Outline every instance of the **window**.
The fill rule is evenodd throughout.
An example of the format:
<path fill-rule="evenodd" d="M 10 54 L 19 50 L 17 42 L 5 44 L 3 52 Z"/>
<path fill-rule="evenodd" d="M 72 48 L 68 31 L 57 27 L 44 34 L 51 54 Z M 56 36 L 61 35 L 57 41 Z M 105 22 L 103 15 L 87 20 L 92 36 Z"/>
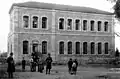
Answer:
<path fill-rule="evenodd" d="M 87 30 L 87 20 L 83 20 L 83 30 Z"/>
<path fill-rule="evenodd" d="M 77 19 L 75 21 L 75 30 L 80 30 L 80 21 L 81 20 Z"/>
<path fill-rule="evenodd" d="M 42 54 L 47 54 L 47 43 L 48 42 L 44 41 L 42 43 Z"/>
<path fill-rule="evenodd" d="M 42 17 L 42 28 L 46 29 L 47 27 L 47 17 Z"/>
<path fill-rule="evenodd" d="M 38 28 L 38 17 L 37 16 L 33 16 L 33 28 Z"/>
<path fill-rule="evenodd" d="M 102 54 L 102 43 L 99 42 L 98 45 L 98 54 Z"/>
<path fill-rule="evenodd" d="M 108 43 L 106 43 L 104 44 L 105 48 L 105 54 L 108 54 Z"/>
<path fill-rule="evenodd" d="M 72 19 L 68 19 L 67 26 L 67 30 L 72 30 Z"/>
<path fill-rule="evenodd" d="M 28 54 L 28 41 L 23 41 L 23 54 Z"/>
<path fill-rule="evenodd" d="M 108 31 L 108 22 L 104 22 L 104 31 Z"/>
<path fill-rule="evenodd" d="M 76 54 L 80 54 L 80 42 L 76 42 L 76 49 L 75 47 L 76 51 Z"/>
<path fill-rule="evenodd" d="M 68 54 L 72 54 L 72 42 L 68 42 Z"/>
<path fill-rule="evenodd" d="M 64 20 L 65 19 L 61 18 L 59 20 L 59 29 L 64 29 Z"/>
<path fill-rule="evenodd" d="M 64 54 L 64 42 L 62 40 L 59 44 L 59 52 L 60 54 Z"/>
<path fill-rule="evenodd" d="M 91 42 L 91 54 L 95 54 L 95 43 L 93 42 Z"/>
<path fill-rule="evenodd" d="M 93 31 L 94 31 L 94 21 L 90 21 L 90 30 Z"/>
<path fill-rule="evenodd" d="M 87 42 L 83 42 L 83 54 L 87 54 Z"/>
<path fill-rule="evenodd" d="M 28 28 L 29 24 L 29 16 L 23 16 L 23 27 Z"/>
<path fill-rule="evenodd" d="M 101 21 L 98 21 L 98 31 L 101 31 Z"/>

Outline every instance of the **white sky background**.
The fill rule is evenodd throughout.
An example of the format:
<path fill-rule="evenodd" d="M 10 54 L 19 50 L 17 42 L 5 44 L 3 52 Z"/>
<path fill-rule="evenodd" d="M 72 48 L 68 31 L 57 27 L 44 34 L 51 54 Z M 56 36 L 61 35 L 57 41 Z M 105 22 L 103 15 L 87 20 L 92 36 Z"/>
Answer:
<path fill-rule="evenodd" d="M 30 1 L 44 2 L 49 3 L 63 4 L 68 5 L 82 6 L 96 8 L 102 10 L 109 11 L 113 11 L 112 9 L 113 5 L 109 2 L 105 0 L 1 0 L 0 5 L 0 11 L 1 9 L 0 16 L 0 22 L 1 22 L 0 26 L 1 24 L 0 29 L 0 51 L 7 51 L 7 38 L 9 31 L 10 24 L 9 21 L 10 23 L 9 18 L 9 10 L 12 4 L 15 3 Z M 116 47 L 119 47 L 120 50 L 120 43 L 119 45 L 120 39 L 120 37 L 117 37 L 116 40 Z M 119 31 L 120 27 L 117 23 L 117 26 L 115 26 L 115 29 L 117 32 L 120 32 L 120 31 Z"/>

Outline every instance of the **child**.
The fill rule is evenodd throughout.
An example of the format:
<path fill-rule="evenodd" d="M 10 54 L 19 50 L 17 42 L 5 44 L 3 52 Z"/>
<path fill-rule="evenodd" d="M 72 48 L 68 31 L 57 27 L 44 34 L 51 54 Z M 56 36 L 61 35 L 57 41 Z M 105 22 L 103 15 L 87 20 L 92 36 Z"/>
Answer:
<path fill-rule="evenodd" d="M 77 65 L 76 65 L 75 61 L 73 61 L 72 68 L 72 74 L 76 75 L 76 69 Z"/>

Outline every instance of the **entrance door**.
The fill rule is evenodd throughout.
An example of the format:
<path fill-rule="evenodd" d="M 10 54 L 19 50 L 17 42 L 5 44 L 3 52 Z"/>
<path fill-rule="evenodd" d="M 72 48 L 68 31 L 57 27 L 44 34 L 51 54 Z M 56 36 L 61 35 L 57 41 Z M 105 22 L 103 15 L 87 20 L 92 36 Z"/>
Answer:
<path fill-rule="evenodd" d="M 38 52 L 38 44 L 33 44 L 32 51 L 34 52 Z"/>

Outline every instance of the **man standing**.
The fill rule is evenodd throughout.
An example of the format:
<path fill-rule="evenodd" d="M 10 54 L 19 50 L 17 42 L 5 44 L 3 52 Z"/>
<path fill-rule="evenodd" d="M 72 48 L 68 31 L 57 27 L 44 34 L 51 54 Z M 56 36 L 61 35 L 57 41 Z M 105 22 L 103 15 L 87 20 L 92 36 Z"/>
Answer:
<path fill-rule="evenodd" d="M 23 56 L 22 65 L 22 71 L 25 71 L 25 68 L 26 62 Z"/>
<path fill-rule="evenodd" d="M 7 70 L 9 78 L 13 78 L 13 72 L 15 72 L 15 67 L 13 57 L 13 53 L 10 53 L 10 55 L 7 59 L 8 66 Z"/>
<path fill-rule="evenodd" d="M 52 65 L 52 56 L 51 58 L 50 54 L 49 52 L 47 59 L 46 57 L 46 74 L 50 74 L 50 71 L 52 67 L 51 63 Z"/>
<path fill-rule="evenodd" d="M 73 62 L 71 57 L 68 62 L 68 71 L 71 75 L 72 70 L 72 66 Z"/>

